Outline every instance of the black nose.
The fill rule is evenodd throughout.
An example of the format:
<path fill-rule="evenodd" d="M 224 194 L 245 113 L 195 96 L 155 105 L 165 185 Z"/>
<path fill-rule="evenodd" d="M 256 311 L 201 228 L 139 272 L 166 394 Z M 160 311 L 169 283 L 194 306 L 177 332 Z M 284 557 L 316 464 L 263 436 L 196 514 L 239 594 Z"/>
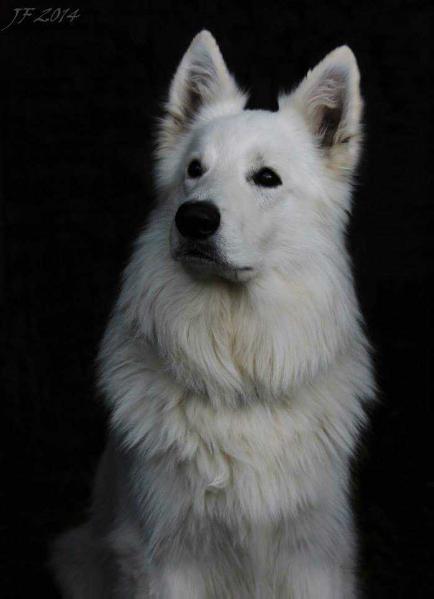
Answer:
<path fill-rule="evenodd" d="M 220 222 L 220 213 L 216 205 L 210 201 L 188 201 L 181 205 L 177 211 L 175 219 L 176 225 L 180 233 L 185 237 L 193 239 L 205 239 L 215 233 L 219 226 Z"/>

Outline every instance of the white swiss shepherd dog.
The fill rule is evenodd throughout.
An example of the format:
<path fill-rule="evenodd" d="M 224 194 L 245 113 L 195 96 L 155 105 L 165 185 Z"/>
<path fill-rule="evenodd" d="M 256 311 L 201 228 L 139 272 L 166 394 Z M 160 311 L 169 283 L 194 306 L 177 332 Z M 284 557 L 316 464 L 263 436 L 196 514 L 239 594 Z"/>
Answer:
<path fill-rule="evenodd" d="M 350 503 L 351 464 L 366 417 L 366 407 L 375 396 L 372 369 L 345 244 L 345 232 L 351 205 L 352 180 L 360 149 L 362 104 L 357 63 L 349 47 L 339 47 L 324 58 L 291 93 L 280 95 L 278 111 L 245 110 L 246 96 L 236 85 L 211 34 L 204 30 L 193 39 L 174 76 L 157 137 L 156 183 L 160 197 L 145 231 L 141 234 L 124 275 L 122 289 L 103 341 L 99 357 L 99 383 L 111 413 L 109 440 L 98 470 L 89 522 L 57 539 L 51 561 L 66 599 L 352 599 L 361 595 L 356 573 L 357 542 Z"/>

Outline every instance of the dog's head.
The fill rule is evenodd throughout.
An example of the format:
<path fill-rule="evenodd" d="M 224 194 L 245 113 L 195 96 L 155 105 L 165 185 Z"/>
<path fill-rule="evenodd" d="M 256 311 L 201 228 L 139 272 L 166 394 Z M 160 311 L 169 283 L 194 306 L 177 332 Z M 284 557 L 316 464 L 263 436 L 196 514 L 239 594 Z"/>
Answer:
<path fill-rule="evenodd" d="M 159 131 L 157 180 L 170 215 L 169 239 L 171 256 L 194 276 L 204 274 L 245 281 L 268 269 L 285 267 L 296 268 L 316 254 L 314 249 L 324 252 L 324 245 L 336 241 L 348 210 L 351 178 L 359 154 L 361 103 L 359 88 L 359 73 L 354 55 L 348 47 L 340 47 L 332 52 L 312 70 L 295 90 L 279 97 L 279 111 L 244 110 L 246 98 L 230 75 L 217 45 L 210 33 L 203 31 L 194 38 L 179 66 L 171 85 L 165 114 Z"/>

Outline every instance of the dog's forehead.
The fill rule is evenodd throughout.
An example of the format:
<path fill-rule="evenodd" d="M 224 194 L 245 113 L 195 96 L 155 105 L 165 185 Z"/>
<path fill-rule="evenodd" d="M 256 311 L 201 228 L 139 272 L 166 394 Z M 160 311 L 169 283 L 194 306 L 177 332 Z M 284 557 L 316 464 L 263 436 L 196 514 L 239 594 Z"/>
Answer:
<path fill-rule="evenodd" d="M 283 118 L 280 113 L 262 110 L 246 110 L 237 114 L 218 117 L 206 122 L 196 131 L 195 144 L 200 150 L 214 149 L 237 154 L 254 150 L 272 151 L 278 149 L 280 145 L 284 146 L 302 136 L 300 122 L 295 118 Z"/>

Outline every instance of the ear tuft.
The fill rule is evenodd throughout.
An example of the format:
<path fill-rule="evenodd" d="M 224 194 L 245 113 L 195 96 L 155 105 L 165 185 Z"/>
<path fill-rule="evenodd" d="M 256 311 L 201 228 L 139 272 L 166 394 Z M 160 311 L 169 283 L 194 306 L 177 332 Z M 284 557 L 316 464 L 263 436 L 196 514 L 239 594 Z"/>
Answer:
<path fill-rule="evenodd" d="M 288 106 L 295 108 L 303 117 L 319 145 L 327 155 L 336 157 L 337 148 L 341 150 L 339 159 L 340 165 L 351 169 L 354 165 L 358 154 L 357 150 L 360 138 L 362 103 L 360 92 L 360 76 L 356 60 L 352 52 L 348 46 L 341 46 L 330 53 L 312 70 L 307 75 L 297 88 L 288 96 L 279 97 L 279 106 L 282 111 Z M 344 154 L 348 154 L 348 161 Z"/>
<path fill-rule="evenodd" d="M 186 130 L 205 107 L 221 104 L 225 105 L 226 111 L 239 111 L 243 109 L 247 98 L 238 88 L 227 68 L 216 41 L 209 31 L 203 30 L 194 37 L 177 70 L 170 86 L 169 97 L 165 107 L 165 113 L 160 134 L 160 146 L 173 143 L 177 136 Z"/>

